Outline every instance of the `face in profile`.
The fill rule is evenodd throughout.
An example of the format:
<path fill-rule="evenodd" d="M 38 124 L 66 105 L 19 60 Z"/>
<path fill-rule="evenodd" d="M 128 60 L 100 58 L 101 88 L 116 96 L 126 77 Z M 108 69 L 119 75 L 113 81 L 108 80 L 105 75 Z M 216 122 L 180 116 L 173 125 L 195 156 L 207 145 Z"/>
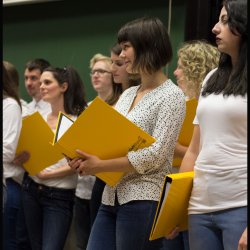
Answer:
<path fill-rule="evenodd" d="M 241 37 L 232 33 L 229 27 L 228 22 L 228 18 L 226 9 L 223 7 L 220 14 L 219 20 L 215 25 L 212 30 L 212 31 L 216 36 L 216 42 L 219 51 L 227 54 L 231 56 L 234 56 L 239 51 L 240 41 Z"/>
<path fill-rule="evenodd" d="M 134 72 L 132 67 L 134 60 L 135 56 L 134 49 L 131 44 L 130 42 L 122 42 L 120 45 L 122 49 L 122 51 L 120 55 L 121 58 L 125 61 L 126 71 L 131 74 L 137 73 L 139 72 Z"/>
<path fill-rule="evenodd" d="M 183 70 L 183 66 L 181 61 L 179 57 L 177 64 L 177 67 L 175 71 L 174 70 L 174 75 L 176 78 L 177 83 L 180 88 L 181 88 L 185 95 L 187 86 L 185 79 L 184 73 Z"/>
<path fill-rule="evenodd" d="M 111 56 L 112 64 L 111 69 L 113 76 L 114 82 L 116 83 L 120 83 L 120 84 L 124 83 L 128 83 L 129 75 L 127 71 L 126 72 L 126 67 L 125 60 L 117 55 L 115 53 L 111 52 Z"/>

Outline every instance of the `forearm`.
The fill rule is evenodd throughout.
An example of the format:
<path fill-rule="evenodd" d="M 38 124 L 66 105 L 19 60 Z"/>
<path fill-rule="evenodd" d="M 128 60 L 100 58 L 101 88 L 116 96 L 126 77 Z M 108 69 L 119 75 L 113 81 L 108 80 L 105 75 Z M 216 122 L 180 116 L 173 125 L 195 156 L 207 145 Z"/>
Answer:
<path fill-rule="evenodd" d="M 188 148 L 188 147 L 183 145 L 178 142 L 177 142 L 175 147 L 174 156 L 175 157 L 183 158 Z"/>
<path fill-rule="evenodd" d="M 38 176 L 38 177 L 42 179 L 47 179 L 58 178 L 74 174 L 75 172 L 67 165 L 63 165 L 65 166 L 62 166 L 58 168 L 54 169 L 50 171 L 46 171 L 46 170 L 42 171 L 36 175 Z"/>
<path fill-rule="evenodd" d="M 97 169 L 98 172 L 131 172 L 135 171 L 135 170 L 129 161 L 127 157 L 122 157 L 118 158 L 105 160 L 101 160 L 99 165 Z"/>
<path fill-rule="evenodd" d="M 182 161 L 179 172 L 184 172 L 193 171 L 196 159 L 197 159 L 199 153 L 200 141 L 200 130 L 198 125 L 195 125 L 192 138 L 190 144 L 186 153 Z"/>

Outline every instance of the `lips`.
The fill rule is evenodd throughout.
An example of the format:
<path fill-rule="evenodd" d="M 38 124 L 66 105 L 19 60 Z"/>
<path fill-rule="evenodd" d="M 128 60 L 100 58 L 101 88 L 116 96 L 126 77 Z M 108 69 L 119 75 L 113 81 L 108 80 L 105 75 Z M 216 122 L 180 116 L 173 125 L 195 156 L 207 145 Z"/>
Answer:
<path fill-rule="evenodd" d="M 216 44 L 217 44 L 221 43 L 221 39 L 216 37 Z"/>

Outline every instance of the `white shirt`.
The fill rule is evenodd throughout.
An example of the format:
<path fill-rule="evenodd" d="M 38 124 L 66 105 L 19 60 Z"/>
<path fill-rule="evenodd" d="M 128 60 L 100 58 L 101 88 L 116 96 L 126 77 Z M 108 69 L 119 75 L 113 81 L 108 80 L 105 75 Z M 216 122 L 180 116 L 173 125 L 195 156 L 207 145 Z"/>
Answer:
<path fill-rule="evenodd" d="M 15 99 L 6 96 L 3 100 L 3 176 L 4 180 L 7 178 L 12 178 L 21 184 L 24 172 L 23 168 L 12 163 L 14 159 L 20 133 L 22 124 L 21 108 L 18 104 Z"/>
<path fill-rule="evenodd" d="M 43 116 L 45 116 L 51 113 L 51 107 L 50 103 L 46 102 L 41 99 L 40 101 L 36 102 L 36 101 L 34 98 L 27 106 L 27 110 L 23 111 L 23 117 L 27 115 L 30 115 L 37 111 Z"/>
<path fill-rule="evenodd" d="M 165 175 L 171 173 L 172 160 L 176 142 L 185 116 L 185 98 L 182 90 L 178 87 L 169 79 L 158 87 L 144 95 L 141 99 L 131 111 L 129 110 L 137 94 L 139 86 L 131 87 L 123 92 L 116 105 L 115 109 L 145 131 L 154 137 L 157 140 L 151 146 L 135 151 L 128 152 L 128 159 L 134 168 L 136 172 L 127 173 L 115 187 L 111 187 L 106 184 L 103 194 L 102 202 L 106 205 L 114 205 L 115 199 L 115 193 L 117 193 L 119 204 L 124 204 L 133 200 L 152 200 L 157 201 L 159 200 Z"/>
<path fill-rule="evenodd" d="M 231 95 L 227 96 L 211 94 L 206 97 L 200 96 L 195 120 L 193 124 L 199 124 L 200 130 L 200 151 L 194 166 L 194 172 L 195 174 L 193 188 L 189 204 L 189 214 L 194 214 L 212 212 L 231 208 L 247 206 L 247 95 L 244 97 Z M 204 80 L 204 84 L 214 71 L 213 69 Z"/>
<path fill-rule="evenodd" d="M 25 100 L 21 99 L 20 100 L 22 108 L 22 117 L 23 117 L 27 116 L 28 112 L 28 104 Z"/>
<path fill-rule="evenodd" d="M 76 191 L 75 195 L 79 198 L 89 200 L 91 199 L 92 192 L 93 188 L 96 178 L 95 176 L 90 176 L 90 175 L 88 176 L 78 176 L 78 179 Z"/>
<path fill-rule="evenodd" d="M 77 174 L 73 173 L 71 175 L 63 176 L 64 177 L 59 177 L 48 179 L 41 179 L 35 176 L 30 176 L 35 182 L 41 184 L 52 187 L 67 189 L 75 189 L 77 184 Z M 43 171 L 47 171 L 48 172 L 53 170 L 62 166 L 68 165 L 66 158 L 62 158 L 62 159 L 50 166 L 46 167 Z M 47 123 L 47 115 L 46 115 L 43 116 L 43 117 Z M 77 118 L 75 117 L 71 117 L 71 119 L 75 120 Z M 47 155 L 43 156 L 46 157 L 46 156 Z"/>

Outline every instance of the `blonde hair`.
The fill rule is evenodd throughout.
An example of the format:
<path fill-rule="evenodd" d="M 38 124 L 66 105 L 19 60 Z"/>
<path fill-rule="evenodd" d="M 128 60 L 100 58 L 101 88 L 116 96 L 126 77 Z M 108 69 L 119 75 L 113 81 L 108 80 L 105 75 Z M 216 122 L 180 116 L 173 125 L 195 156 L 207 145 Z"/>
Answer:
<path fill-rule="evenodd" d="M 115 84 L 112 75 L 112 84 L 113 92 L 105 101 L 110 105 L 114 105 L 118 100 L 122 92 L 122 85 L 120 84 Z M 102 55 L 104 54 L 97 53 L 91 58 L 90 63 L 90 69 L 92 69 L 96 62 L 101 61 L 103 61 L 111 65 L 112 65 L 112 61 L 110 57 L 106 56 Z"/>
<path fill-rule="evenodd" d="M 91 58 L 89 67 L 92 69 L 95 63 L 99 61 L 104 61 L 110 64 L 112 63 L 111 58 L 102 54 L 98 53 L 96 54 Z"/>
<path fill-rule="evenodd" d="M 191 99 L 199 96 L 200 91 L 202 83 L 205 77 L 210 71 L 218 66 L 219 61 L 220 53 L 216 47 L 212 45 L 205 41 L 199 40 L 193 40 L 184 43 L 178 51 L 178 56 L 182 64 L 183 68 L 183 72 L 185 79 L 187 88 L 186 95 Z"/>

